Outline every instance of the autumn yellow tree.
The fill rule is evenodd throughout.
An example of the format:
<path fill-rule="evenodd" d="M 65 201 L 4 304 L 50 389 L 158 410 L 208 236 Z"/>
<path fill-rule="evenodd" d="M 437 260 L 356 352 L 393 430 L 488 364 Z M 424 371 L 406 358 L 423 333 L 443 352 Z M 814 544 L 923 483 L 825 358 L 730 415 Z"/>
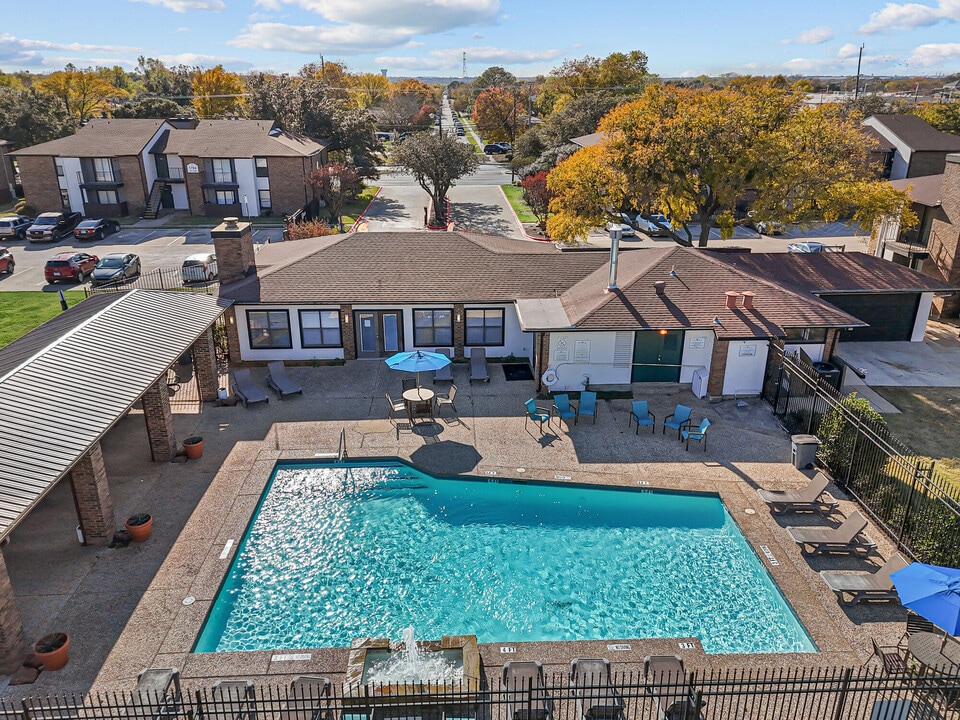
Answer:
<path fill-rule="evenodd" d="M 520 98 L 515 90 L 499 87 L 491 87 L 481 92 L 476 98 L 472 115 L 473 120 L 484 139 L 493 142 L 509 140 L 514 139 L 519 125 L 525 124 L 526 120 L 523 105 L 519 102 Z"/>
<path fill-rule="evenodd" d="M 107 109 L 109 99 L 125 96 L 126 92 L 119 89 L 92 70 L 78 70 L 69 64 L 65 70 L 52 73 L 37 82 L 38 89 L 56 96 L 62 103 L 67 113 L 76 117 L 81 122 Z"/>
<path fill-rule="evenodd" d="M 392 94 L 396 96 L 411 97 L 416 99 L 419 105 L 432 104 L 436 104 L 439 97 L 438 88 L 427 84 L 414 78 L 405 78 L 392 85 Z"/>
<path fill-rule="evenodd" d="M 602 144 L 581 150 L 557 166 L 548 178 L 554 197 L 548 231 L 557 240 L 574 240 L 623 211 L 635 211 L 648 220 L 654 212 L 662 212 L 672 220 L 672 236 L 679 244 L 706 246 L 712 227 L 728 238 L 736 222 L 734 212 L 748 190 L 753 197 L 754 220 L 802 221 L 848 219 L 868 223 L 885 214 L 899 214 L 904 225 L 913 223 L 907 195 L 878 180 L 868 162 L 868 141 L 859 128 L 859 117 L 832 106 L 803 107 L 798 95 L 763 80 L 737 82 L 721 89 L 688 89 L 662 85 L 649 85 L 640 99 L 618 106 L 601 121 Z"/>
<path fill-rule="evenodd" d="M 390 96 L 391 84 L 387 78 L 380 74 L 372 73 L 357 74 L 349 77 L 350 84 L 355 90 L 356 101 L 360 107 L 366 108 L 378 106 Z"/>
<path fill-rule="evenodd" d="M 209 70 L 198 72 L 192 81 L 193 106 L 201 118 L 211 118 L 234 114 L 240 114 L 243 110 L 243 96 L 244 88 L 242 80 L 239 75 L 225 71 L 222 65 L 218 65 Z"/>
<path fill-rule="evenodd" d="M 944 132 L 960 135 L 960 100 L 943 103 L 924 103 L 913 107 L 912 112 L 920 117 L 934 127 Z"/>

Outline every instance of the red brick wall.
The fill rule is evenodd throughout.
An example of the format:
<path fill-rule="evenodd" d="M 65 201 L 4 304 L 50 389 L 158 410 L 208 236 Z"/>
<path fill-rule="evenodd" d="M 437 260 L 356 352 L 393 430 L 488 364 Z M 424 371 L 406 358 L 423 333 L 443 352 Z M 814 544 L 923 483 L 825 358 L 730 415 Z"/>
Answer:
<path fill-rule="evenodd" d="M 295 157 L 268 157 L 267 162 L 273 215 L 291 214 L 313 198 L 313 189 L 306 183 L 306 179 L 312 170 L 311 158 Z"/>
<path fill-rule="evenodd" d="M 87 544 L 106 545 L 111 542 L 116 528 L 113 503 L 109 488 L 100 442 L 91 447 L 71 469 L 70 476 L 84 538 Z"/>
<path fill-rule="evenodd" d="M 21 181 L 27 203 L 40 212 L 59 210 L 62 206 L 59 183 L 54 160 L 52 156 L 22 156 L 17 158 L 21 174 Z"/>
<path fill-rule="evenodd" d="M 721 398 L 725 376 L 726 365 L 729 346 L 729 341 L 725 340 L 716 339 L 713 345 L 707 388 L 707 393 L 710 398 Z"/>
<path fill-rule="evenodd" d="M 149 193 L 149 188 L 145 188 L 146 181 L 142 169 L 139 156 L 122 156 L 117 158 L 120 169 L 120 173 L 123 184 L 122 192 L 126 199 L 129 214 L 135 217 L 142 216 Z"/>
<path fill-rule="evenodd" d="M 176 454 L 176 444 L 168 389 L 164 380 L 159 380 L 144 392 L 141 398 L 153 462 L 171 462 Z"/>
<path fill-rule="evenodd" d="M 193 363 L 198 385 L 198 389 L 201 400 L 210 401 L 217 399 L 219 386 L 219 376 L 217 366 L 216 352 L 212 326 L 196 340 L 192 347 Z"/>
<path fill-rule="evenodd" d="M 211 231 L 218 262 L 219 276 L 221 283 L 229 283 L 241 279 L 247 275 L 249 269 L 255 267 L 255 256 L 250 222 L 239 222 L 231 228 L 225 222 L 219 225 Z"/>
<path fill-rule="evenodd" d="M 960 285 L 960 153 L 948 156 L 944 171 L 944 178 L 941 193 L 941 212 L 935 215 L 932 223 L 928 245 L 930 257 L 924 264 L 923 272 L 935 277 L 939 276 L 954 284 Z M 944 317 L 952 317 L 957 315 L 960 310 L 960 299 L 955 295 L 949 298 L 934 298 L 934 309 Z M 929 266 L 935 264 L 935 269 Z"/>
<path fill-rule="evenodd" d="M 344 360 L 355 360 L 357 356 L 356 339 L 354 324 L 353 310 L 352 305 L 346 304 L 340 305 L 341 327 L 341 340 L 343 347 Z"/>
<path fill-rule="evenodd" d="M 201 185 L 204 181 L 204 177 L 203 173 L 204 165 L 202 159 L 196 157 L 184 156 L 181 159 L 183 164 L 184 172 L 184 176 L 190 211 L 191 215 L 205 215 L 203 196 Z M 199 170 L 196 174 L 187 172 L 187 167 L 191 163 L 197 165 Z"/>
<path fill-rule="evenodd" d="M 0 554 L 0 672 L 8 676 L 16 671 L 22 664 L 27 652 L 27 646 L 23 633 L 22 621 L 16 598 L 2 554 Z"/>

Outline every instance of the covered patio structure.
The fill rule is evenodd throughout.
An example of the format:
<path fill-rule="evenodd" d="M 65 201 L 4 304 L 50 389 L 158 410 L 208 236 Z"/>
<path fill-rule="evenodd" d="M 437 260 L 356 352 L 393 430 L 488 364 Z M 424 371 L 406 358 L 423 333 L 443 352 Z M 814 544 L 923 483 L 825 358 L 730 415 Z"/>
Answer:
<path fill-rule="evenodd" d="M 0 350 L 0 444 L 4 449 L 4 460 L 0 467 L 0 538 L 1 542 L 62 478 L 69 477 L 83 543 L 103 546 L 111 542 L 117 526 L 100 444 L 101 437 L 139 401 L 142 406 L 153 461 L 168 462 L 175 458 L 177 446 L 166 379 L 167 370 L 184 354 L 191 351 L 201 400 L 217 398 L 218 376 L 213 327 L 229 302 L 198 293 L 133 290 L 124 293 L 96 294 Z M 0 671 L 10 672 L 22 663 L 26 649 L 20 613 L 2 554 L 0 554 Z"/>

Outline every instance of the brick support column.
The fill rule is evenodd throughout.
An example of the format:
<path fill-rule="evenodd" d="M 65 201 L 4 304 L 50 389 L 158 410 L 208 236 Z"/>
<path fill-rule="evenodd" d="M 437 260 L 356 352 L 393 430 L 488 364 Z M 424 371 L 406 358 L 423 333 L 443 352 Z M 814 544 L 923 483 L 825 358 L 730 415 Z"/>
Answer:
<path fill-rule="evenodd" d="M 27 645 L 24 637 L 21 617 L 2 553 L 0 553 L 0 673 L 10 675 L 18 669 L 22 664 L 28 651 Z"/>
<path fill-rule="evenodd" d="M 832 328 L 827 330 L 825 338 L 823 355 L 822 360 L 825 362 L 829 362 L 835 352 L 839 338 L 840 331 L 836 328 Z"/>
<path fill-rule="evenodd" d="M 352 305 L 346 304 L 340 305 L 341 339 L 343 350 L 345 360 L 354 360 L 357 358 L 356 337 L 354 325 L 353 312 Z"/>
<path fill-rule="evenodd" d="M 238 315 L 234 306 L 230 306 L 224 313 L 224 319 L 226 330 L 227 344 L 229 359 L 232 363 L 240 363 L 242 359 L 238 326 Z"/>
<path fill-rule="evenodd" d="M 141 398 L 152 457 L 155 462 L 171 462 L 176 454 L 176 442 L 168 389 L 165 382 L 161 379 L 156 382 L 145 391 Z"/>
<path fill-rule="evenodd" d="M 454 311 L 453 339 L 454 345 L 454 359 L 464 359 L 465 336 L 466 318 L 463 304 L 454 304 Z"/>
<path fill-rule="evenodd" d="M 219 386 L 219 378 L 217 366 L 216 352 L 212 325 L 207 331 L 196 340 L 192 347 L 193 363 L 198 385 L 198 389 L 201 400 L 210 401 L 217 399 L 217 394 Z"/>
<path fill-rule="evenodd" d="M 720 399 L 722 395 L 729 345 L 729 341 L 716 339 L 714 343 L 711 358 L 709 374 L 707 386 L 707 393 L 710 398 Z"/>
<path fill-rule="evenodd" d="M 540 379 L 546 371 L 550 363 L 550 352 L 551 334 L 548 332 L 539 332 L 534 334 L 536 365 L 533 371 L 539 389 L 541 381 Z"/>
<path fill-rule="evenodd" d="M 70 478 L 84 540 L 87 544 L 106 545 L 111 542 L 116 528 L 116 523 L 113 504 L 109 489 L 100 443 L 96 442 L 78 461 L 71 469 Z"/>

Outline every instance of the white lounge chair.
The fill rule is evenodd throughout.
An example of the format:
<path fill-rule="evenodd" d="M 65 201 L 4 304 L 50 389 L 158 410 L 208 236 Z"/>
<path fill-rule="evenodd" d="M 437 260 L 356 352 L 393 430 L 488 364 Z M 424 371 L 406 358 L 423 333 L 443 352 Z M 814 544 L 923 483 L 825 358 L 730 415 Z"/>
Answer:
<path fill-rule="evenodd" d="M 758 494 L 769 506 L 773 514 L 781 515 L 790 512 L 810 511 L 830 514 L 838 508 L 839 502 L 826 490 L 830 480 L 822 472 L 818 472 L 806 487 L 800 490 L 776 491 L 758 489 Z"/>
<path fill-rule="evenodd" d="M 838 601 L 842 604 L 852 604 L 867 600 L 899 601 L 890 575 L 910 564 L 899 554 L 894 554 L 884 565 L 875 572 L 869 573 L 843 573 L 820 571 L 820 576 L 831 590 L 837 595 Z M 850 595 L 850 601 L 845 600 L 846 595 Z"/>
<path fill-rule="evenodd" d="M 234 392 L 246 408 L 250 403 L 265 402 L 269 402 L 269 398 L 265 392 L 258 386 L 254 382 L 250 370 L 245 368 L 235 369 L 231 374 L 233 380 Z"/>
<path fill-rule="evenodd" d="M 659 720 L 697 720 L 703 716 L 700 711 L 704 704 L 703 700 L 686 680 L 686 675 L 682 659 L 675 655 L 647 655 L 643 661 L 645 690 L 652 695 L 657 705 Z"/>
<path fill-rule="evenodd" d="M 488 372 L 485 352 L 485 348 L 481 347 L 474 347 L 471 349 L 470 362 L 470 382 L 478 381 L 489 382 L 490 378 Z"/>
<path fill-rule="evenodd" d="M 856 510 L 838 528 L 806 527 L 791 526 L 786 529 L 791 538 L 800 545 L 803 552 L 809 555 L 828 553 L 856 554 L 866 556 L 876 549 L 876 543 L 866 534 L 867 520 Z"/>
<path fill-rule="evenodd" d="M 266 381 L 268 386 L 276 392 L 278 399 L 282 400 L 284 395 L 301 394 L 303 393 L 302 387 L 290 380 L 286 373 L 285 367 L 283 361 L 274 361 L 268 363 L 268 373 Z"/>
<path fill-rule="evenodd" d="M 544 675 L 541 663 L 534 661 L 509 661 L 504 664 L 502 677 L 506 699 L 507 720 L 551 720 L 553 716 L 552 710 L 553 704 L 545 688 Z"/>
<path fill-rule="evenodd" d="M 623 717 L 624 702 L 611 683 L 610 674 L 610 662 L 606 659 L 583 659 L 577 658 L 571 661 L 570 678 L 570 685 L 577 702 L 578 716 L 586 720 L 593 720 L 600 718 L 610 720 Z"/>
<path fill-rule="evenodd" d="M 203 717 L 207 720 L 253 720 L 256 714 L 254 700 L 255 696 L 254 685 L 252 681 L 246 680 L 226 681 L 222 680 L 215 683 L 210 694 L 209 699 L 203 711 Z"/>
<path fill-rule="evenodd" d="M 287 699 L 279 713 L 279 720 L 325 720 L 331 716 L 330 682 L 327 677 L 297 676 L 291 682 Z"/>

